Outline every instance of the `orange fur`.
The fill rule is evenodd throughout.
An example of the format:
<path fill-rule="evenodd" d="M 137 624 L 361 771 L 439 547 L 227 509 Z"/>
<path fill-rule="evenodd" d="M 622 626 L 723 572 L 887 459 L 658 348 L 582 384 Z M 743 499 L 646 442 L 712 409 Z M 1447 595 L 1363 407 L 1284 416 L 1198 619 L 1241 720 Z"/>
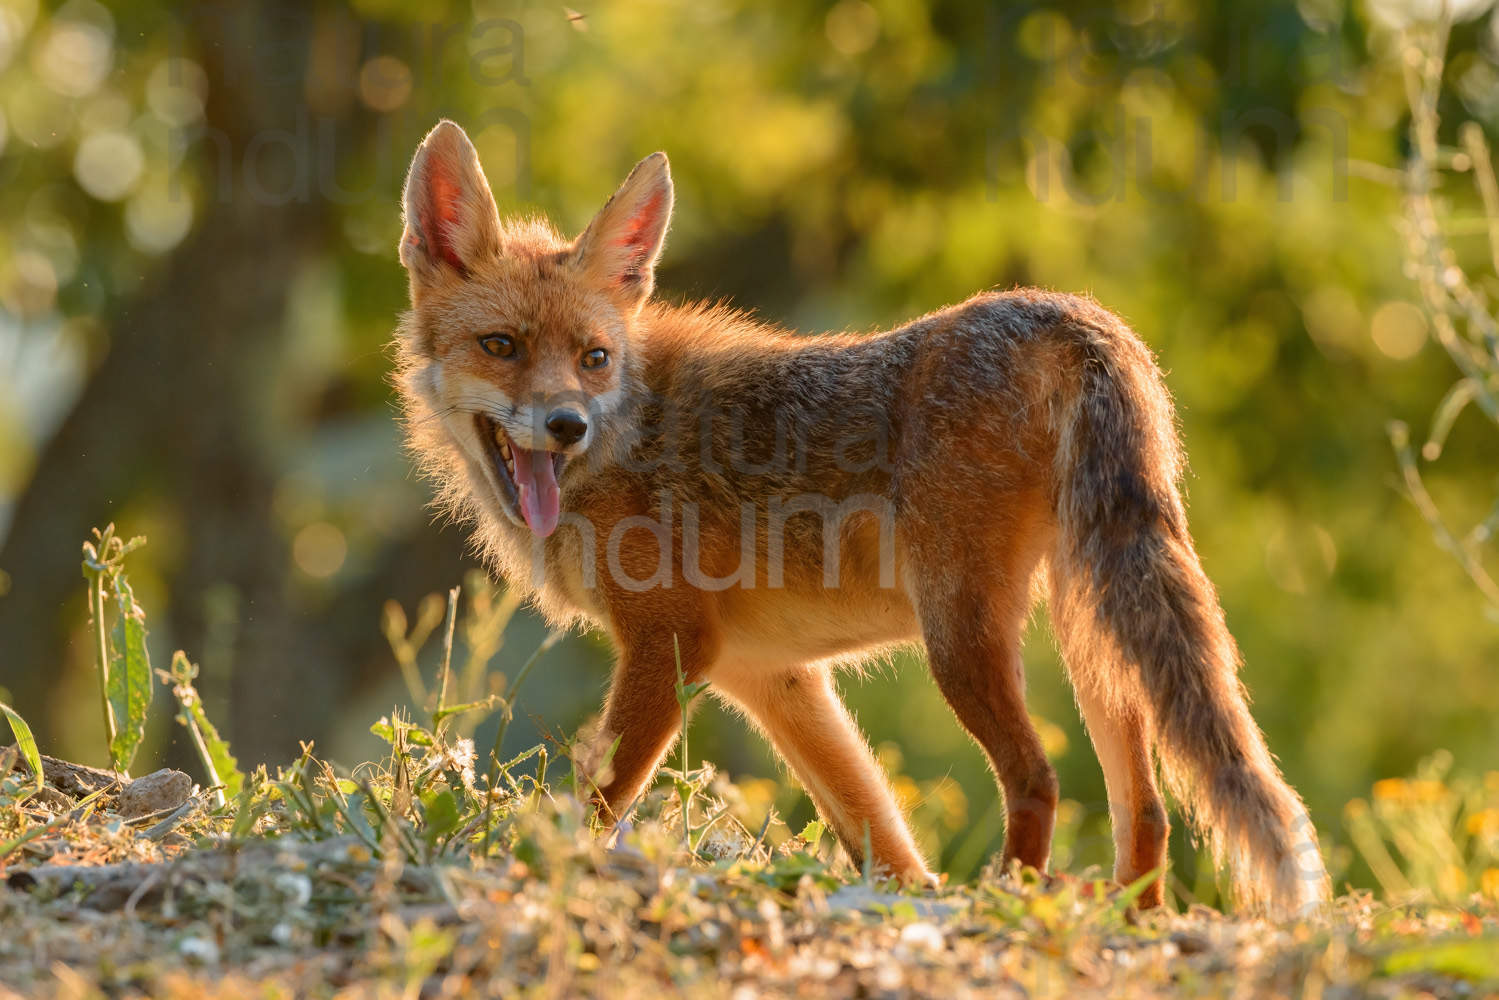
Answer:
<path fill-rule="evenodd" d="M 618 815 L 641 793 L 677 736 L 676 663 L 758 724 L 798 776 L 850 856 L 860 858 L 867 833 L 876 864 L 909 881 L 931 878 L 886 780 L 833 689 L 829 669 L 920 640 L 942 693 L 989 759 L 1006 801 L 1005 860 L 1047 867 L 1058 786 L 1026 711 L 1020 642 L 1033 600 L 1045 594 L 1108 783 L 1119 879 L 1129 882 L 1163 865 L 1167 825 L 1152 758 L 1221 862 L 1231 865 L 1242 900 L 1304 910 L 1326 897 L 1325 875 L 1299 800 L 1281 778 L 1244 703 L 1233 641 L 1193 550 L 1176 484 L 1182 464 L 1170 403 L 1149 352 L 1117 318 L 1085 299 L 1030 290 L 982 295 L 884 334 L 797 336 L 721 307 L 663 305 L 649 300 L 673 201 L 670 173 L 662 153 L 643 161 L 580 237 L 569 242 L 541 221 L 501 221 L 466 135 L 442 122 L 419 149 L 408 182 L 402 256 L 410 274 L 413 306 L 397 333 L 408 442 L 494 567 L 557 623 L 589 623 L 609 632 L 619 655 L 594 754 L 618 744 L 600 784 L 599 807 Z M 558 469 L 558 526 L 517 506 L 525 474 L 511 470 L 512 449 Z M 569 442 L 547 420 L 563 404 L 586 416 L 587 434 Z M 1159 881 L 1141 899 L 1162 900 Z M 488 352 L 501 334 L 506 356 Z"/>

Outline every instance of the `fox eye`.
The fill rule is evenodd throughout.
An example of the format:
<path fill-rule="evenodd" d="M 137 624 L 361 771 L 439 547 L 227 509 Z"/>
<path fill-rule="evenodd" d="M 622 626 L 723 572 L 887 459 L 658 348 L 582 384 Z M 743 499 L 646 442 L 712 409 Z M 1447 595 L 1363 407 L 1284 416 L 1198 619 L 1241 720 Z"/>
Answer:
<path fill-rule="evenodd" d="M 516 352 L 516 346 L 513 339 L 509 336 L 501 334 L 490 334 L 479 338 L 480 345 L 486 353 L 497 357 L 506 358 L 514 356 Z"/>
<path fill-rule="evenodd" d="M 586 369 L 597 368 L 607 365 L 609 360 L 608 352 L 602 348 L 595 348 L 585 353 L 581 362 L 582 367 Z"/>

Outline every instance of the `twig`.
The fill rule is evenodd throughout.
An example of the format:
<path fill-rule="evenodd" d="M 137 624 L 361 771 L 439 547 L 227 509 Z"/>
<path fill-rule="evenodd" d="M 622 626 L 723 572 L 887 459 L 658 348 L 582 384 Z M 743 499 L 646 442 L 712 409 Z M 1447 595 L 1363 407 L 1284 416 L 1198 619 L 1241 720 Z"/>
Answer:
<path fill-rule="evenodd" d="M 113 747 L 117 733 L 117 726 L 109 696 L 109 683 L 110 671 L 108 633 L 105 621 L 105 579 L 107 568 L 109 542 L 114 541 L 112 524 L 105 529 L 104 535 L 97 535 L 99 544 L 96 548 L 85 542 L 85 565 L 90 583 L 90 605 L 95 632 L 96 644 L 95 649 L 102 715 L 105 729 L 106 747 L 113 763 Z"/>
<path fill-rule="evenodd" d="M 634 798 L 623 812 L 621 812 L 611 827 L 609 832 L 602 842 L 606 845 L 613 844 L 614 839 L 627 819 L 631 815 L 645 793 L 643 788 Z"/>
<path fill-rule="evenodd" d="M 514 705 L 520 689 L 530 672 L 545 653 L 560 641 L 564 633 L 559 630 L 552 630 L 545 638 L 518 672 L 514 681 L 505 693 L 505 703 L 500 718 L 494 744 L 491 776 L 496 777 L 498 773 L 502 744 L 512 718 Z"/>
<path fill-rule="evenodd" d="M 1408 495 L 1430 527 L 1439 545 L 1454 556 L 1492 607 L 1499 612 L 1499 587 L 1488 573 L 1470 547 L 1462 544 L 1447 526 L 1444 518 L 1427 491 L 1410 449 L 1408 428 L 1402 422 L 1396 421 L 1390 424 L 1390 434 L 1402 471 Z"/>
<path fill-rule="evenodd" d="M 179 826 L 200 806 L 202 801 L 200 797 L 195 795 L 160 822 L 139 834 L 140 838 L 149 840 L 153 842 L 159 842 Z"/>
<path fill-rule="evenodd" d="M 441 733 L 446 724 L 446 717 L 442 714 L 447 702 L 458 600 L 462 587 L 453 587 L 448 594 L 447 614 L 444 637 L 444 653 L 442 665 L 438 700 L 434 717 L 434 728 L 437 734 Z"/>
<path fill-rule="evenodd" d="M 1481 128 L 1476 122 L 1466 122 L 1459 130 L 1460 139 L 1472 162 L 1476 185 L 1483 203 L 1491 249 L 1492 264 L 1499 274 L 1499 185 L 1496 181 L 1490 153 Z"/>
<path fill-rule="evenodd" d="M 763 844 L 769 828 L 775 816 L 775 811 L 773 806 L 768 809 L 767 814 L 761 828 L 754 841 L 747 855 L 750 860 L 753 860 L 756 853 Z"/>
<path fill-rule="evenodd" d="M 160 868 L 154 868 L 131 893 L 127 899 L 122 912 L 127 919 L 134 920 L 136 915 L 135 911 L 137 905 L 147 892 L 161 880 L 164 871 Z"/>
<path fill-rule="evenodd" d="M 1499 323 L 1445 241 L 1453 223 L 1442 224 L 1434 197 L 1444 164 L 1457 170 L 1471 169 L 1482 204 L 1493 266 L 1499 272 L 1499 194 L 1489 149 L 1477 124 L 1468 121 L 1459 130 L 1460 150 L 1443 150 L 1438 141 L 1438 111 L 1451 19 L 1445 9 L 1439 22 L 1407 30 L 1404 62 L 1407 97 L 1411 112 L 1410 137 L 1411 152 L 1405 171 L 1407 192 L 1406 217 L 1408 255 L 1431 317 L 1435 338 L 1464 376 L 1438 406 L 1423 454 L 1430 461 L 1440 456 L 1442 444 L 1459 411 L 1471 400 L 1493 424 L 1499 425 L 1499 400 L 1492 389 L 1499 384 Z M 1452 531 L 1424 484 L 1405 424 L 1396 420 L 1388 426 L 1408 495 L 1431 530 L 1438 545 L 1453 555 L 1493 610 L 1499 613 L 1499 587 L 1484 566 L 1477 546 L 1490 535 L 1493 514 L 1462 539 Z M 1465 323 L 1467 337 L 1458 332 L 1458 321 Z"/>

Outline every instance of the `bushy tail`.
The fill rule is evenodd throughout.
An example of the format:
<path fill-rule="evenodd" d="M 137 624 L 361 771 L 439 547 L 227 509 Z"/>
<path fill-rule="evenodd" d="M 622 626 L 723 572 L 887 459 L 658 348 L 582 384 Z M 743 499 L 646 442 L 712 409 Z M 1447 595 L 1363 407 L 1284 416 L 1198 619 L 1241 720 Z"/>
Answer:
<path fill-rule="evenodd" d="M 1282 778 L 1251 715 L 1237 673 L 1239 656 L 1216 596 L 1192 545 L 1177 484 L 1182 465 L 1172 406 L 1147 348 L 1117 322 L 1088 319 L 1072 328 L 1080 355 L 1080 383 L 1060 432 L 1058 463 L 1059 538 L 1051 569 L 1053 590 L 1061 599 L 1063 645 L 1075 683 L 1089 683 L 1109 697 L 1141 702 L 1153 719 L 1163 777 L 1217 863 L 1230 869 L 1237 901 L 1281 912 L 1307 913 L 1327 898 L 1328 886 L 1314 830 L 1301 800 Z"/>

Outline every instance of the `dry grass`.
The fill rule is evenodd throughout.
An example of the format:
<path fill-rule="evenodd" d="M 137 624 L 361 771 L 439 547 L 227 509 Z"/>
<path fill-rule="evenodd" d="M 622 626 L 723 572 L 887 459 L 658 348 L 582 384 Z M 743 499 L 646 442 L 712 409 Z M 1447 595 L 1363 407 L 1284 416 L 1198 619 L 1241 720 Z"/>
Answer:
<path fill-rule="evenodd" d="M 641 803 L 639 824 L 615 838 L 591 825 L 569 777 L 549 785 L 501 774 L 494 793 L 468 773 L 457 745 L 422 746 L 415 727 L 396 736 L 391 758 L 354 780 L 338 777 L 309 754 L 278 776 L 251 776 L 241 802 L 199 811 L 157 843 L 120 819 L 107 795 L 91 814 L 63 822 L 11 853 L 0 898 L 0 981 L 24 995 L 309 996 L 783 996 L 1483 996 L 1499 987 L 1499 911 L 1476 895 L 1465 906 L 1381 905 L 1367 894 L 1341 898 L 1327 919 L 1280 925 L 1208 911 L 1136 913 L 1124 892 L 1095 877 L 987 874 L 972 886 L 908 895 L 835 861 L 815 828 L 772 851 L 738 821 L 736 789 L 703 766 Z M 57 795 L 41 806 L 10 776 L 7 817 L 32 828 L 72 814 Z M 681 785 L 692 789 L 686 848 Z"/>

